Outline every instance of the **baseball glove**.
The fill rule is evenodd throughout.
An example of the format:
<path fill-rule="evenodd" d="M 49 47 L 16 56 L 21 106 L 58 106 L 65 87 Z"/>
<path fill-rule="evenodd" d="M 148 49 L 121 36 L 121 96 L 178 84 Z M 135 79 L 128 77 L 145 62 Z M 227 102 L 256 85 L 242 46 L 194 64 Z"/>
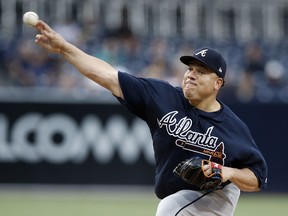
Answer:
<path fill-rule="evenodd" d="M 180 177 L 186 182 L 192 185 L 197 187 L 200 190 L 208 191 L 212 191 L 220 188 L 222 181 L 222 166 L 216 163 L 209 160 L 205 160 L 200 158 L 201 157 L 193 157 L 191 158 L 186 160 L 179 163 L 173 171 L 174 175 Z M 212 169 L 212 171 L 210 175 L 206 175 L 204 171 L 204 165 L 209 165 Z"/>

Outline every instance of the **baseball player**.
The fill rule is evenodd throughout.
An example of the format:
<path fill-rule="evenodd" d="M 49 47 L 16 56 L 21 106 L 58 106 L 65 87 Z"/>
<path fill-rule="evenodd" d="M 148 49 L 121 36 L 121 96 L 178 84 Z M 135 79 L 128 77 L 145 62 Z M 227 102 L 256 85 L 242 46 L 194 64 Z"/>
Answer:
<path fill-rule="evenodd" d="M 187 66 L 187 70 L 183 77 L 182 87 L 175 87 L 164 81 L 156 79 L 136 77 L 124 72 L 119 72 L 106 62 L 85 53 L 67 41 L 44 22 L 40 20 L 35 27 L 40 31 L 36 36 L 35 43 L 51 52 L 60 54 L 70 63 L 76 67 L 80 73 L 109 90 L 131 112 L 145 121 L 150 128 L 155 154 L 156 167 L 155 178 L 155 193 L 161 200 L 157 209 L 156 216 L 206 216 L 211 215 L 232 216 L 236 207 L 241 191 L 254 192 L 266 187 L 267 179 L 267 166 L 264 158 L 254 141 L 248 127 L 221 101 L 217 99 L 217 95 L 224 83 L 226 71 L 226 63 L 221 54 L 217 51 L 210 48 L 201 48 L 191 55 L 181 57 L 180 60 Z"/>

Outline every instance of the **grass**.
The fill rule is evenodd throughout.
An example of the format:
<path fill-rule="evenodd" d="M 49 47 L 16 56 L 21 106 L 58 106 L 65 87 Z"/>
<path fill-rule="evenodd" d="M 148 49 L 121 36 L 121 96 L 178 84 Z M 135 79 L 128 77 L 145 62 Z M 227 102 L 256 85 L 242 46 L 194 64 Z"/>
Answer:
<path fill-rule="evenodd" d="M 234 216 L 269 216 L 273 215 L 278 216 L 283 216 L 288 215 L 288 194 L 269 194 L 263 195 L 257 194 L 245 195 L 247 194 L 241 196 Z"/>
<path fill-rule="evenodd" d="M 134 191 L 123 192 L 118 191 L 114 193 L 110 191 L 106 192 L 105 190 L 97 191 L 59 191 L 39 190 L 35 191 L 23 190 L 18 191 L 16 190 L 0 190 L 0 215 L 3 216 L 85 216 L 131 216 L 154 216 L 158 201 L 153 192 L 149 190 L 138 193 L 137 189 Z M 234 216 L 267 216 L 276 215 L 278 216 L 287 215 L 288 209 L 288 194 L 280 195 L 253 195 L 244 194 L 240 199 Z"/>
<path fill-rule="evenodd" d="M 1 198 L 0 211 L 1 211 L 0 215 L 7 216 L 67 216 L 90 216 L 101 215 L 105 216 L 126 215 L 133 215 L 137 216 L 154 215 L 155 213 L 155 202 L 150 200 L 137 197 L 133 199 L 125 197 L 109 198 L 74 198 L 72 199 L 68 197 L 57 197 L 50 199 L 40 197 L 28 198 L 22 197 L 21 200 L 19 198 L 3 201 Z"/>
<path fill-rule="evenodd" d="M 116 192 L 113 192 L 113 189 L 103 189 L 81 190 L 75 191 L 53 189 L 49 190 L 45 189 L 29 190 L 29 188 L 24 190 L 0 190 L 0 215 L 3 216 L 80 216 L 78 215 L 85 216 L 120 216 L 125 215 L 142 216 L 155 215 L 155 211 L 158 203 L 158 200 L 151 189 L 144 191 L 140 188 L 140 194 L 136 189 L 132 191 L 128 189 L 128 191 L 125 188 L 120 191 L 116 189 Z"/>

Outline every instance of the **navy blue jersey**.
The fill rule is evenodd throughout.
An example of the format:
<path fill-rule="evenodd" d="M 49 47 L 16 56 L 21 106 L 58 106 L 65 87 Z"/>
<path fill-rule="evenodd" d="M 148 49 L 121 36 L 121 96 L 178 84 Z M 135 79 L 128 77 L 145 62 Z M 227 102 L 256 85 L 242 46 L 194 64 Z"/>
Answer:
<path fill-rule="evenodd" d="M 262 155 L 254 141 L 248 128 L 224 103 L 220 102 L 222 106 L 221 110 L 214 112 L 204 112 L 192 106 L 184 96 L 181 88 L 175 87 L 164 81 L 150 78 L 138 78 L 127 73 L 119 72 L 118 76 L 121 88 L 125 99 L 117 99 L 128 108 L 133 113 L 145 121 L 149 127 L 153 141 L 153 146 L 155 153 L 155 161 L 156 165 L 155 176 L 155 193 L 159 198 L 163 198 L 182 189 L 188 189 L 197 190 L 193 186 L 174 176 L 173 171 L 177 164 L 182 161 L 196 155 L 223 165 L 236 168 L 249 168 L 254 172 L 258 179 L 260 188 L 265 187 L 267 174 L 267 165 Z"/>

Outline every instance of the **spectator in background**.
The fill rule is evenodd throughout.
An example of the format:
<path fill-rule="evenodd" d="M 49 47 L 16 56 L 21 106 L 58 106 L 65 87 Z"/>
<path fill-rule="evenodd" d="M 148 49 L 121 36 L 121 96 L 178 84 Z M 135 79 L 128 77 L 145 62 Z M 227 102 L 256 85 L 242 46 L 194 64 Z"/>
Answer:
<path fill-rule="evenodd" d="M 178 40 L 175 38 L 152 38 L 133 35 L 131 32 L 121 29 L 116 32 L 94 27 L 99 24 L 93 20 L 81 26 L 72 22 L 65 22 L 55 25 L 56 30 L 64 35 L 70 41 L 96 57 L 103 59 L 111 63 L 115 68 L 122 69 L 125 64 L 124 70 L 140 76 L 149 77 L 162 78 L 168 81 L 173 85 L 179 85 L 182 80 L 183 65 L 174 60 L 187 53 L 192 53 L 194 45 L 200 42 L 195 39 L 195 43 L 184 39 Z M 90 94 L 95 95 L 95 87 L 91 93 L 91 84 L 76 73 L 71 65 L 63 61 L 56 56 L 39 53 L 35 47 L 31 47 L 31 41 L 27 41 L 24 34 L 22 38 L 13 42 L 1 56 L 1 85 L 15 87 L 33 87 L 56 88 L 62 91 L 69 92 L 80 88 Z M 281 98 L 287 98 L 284 87 L 276 88 L 280 83 L 273 78 L 278 73 L 265 72 L 266 57 L 263 53 L 263 49 L 261 44 L 253 43 L 249 43 L 246 47 L 243 65 L 241 61 L 244 45 L 240 43 L 238 48 L 232 47 L 228 55 L 233 61 L 230 67 L 230 72 L 227 77 L 227 80 L 232 77 L 233 81 L 229 80 L 225 86 L 227 90 L 220 93 L 220 97 L 236 102 L 266 102 L 268 97 L 264 94 L 264 90 L 267 91 L 272 88 L 275 95 L 282 94 Z M 287 80 L 284 75 L 280 85 L 287 85 Z M 103 88 L 99 88 L 96 93 L 103 93 Z M 230 49 L 227 47 L 223 47 L 224 52 Z M 278 64 L 284 64 L 280 60 Z M 234 57 L 237 51 L 237 58 Z M 268 43 L 268 47 L 272 45 Z"/>
<path fill-rule="evenodd" d="M 168 46 L 167 42 L 163 39 L 154 39 L 156 40 L 151 40 L 148 47 L 147 48 L 147 56 L 149 57 L 148 61 L 149 61 L 148 65 L 143 68 L 142 72 L 142 76 L 146 77 L 150 77 L 163 79 L 165 76 L 168 80 L 169 73 L 167 65 L 169 63 L 167 62 L 168 58 L 167 54 L 168 52 Z"/>
<path fill-rule="evenodd" d="M 17 55 L 17 58 L 14 57 L 14 53 L 12 53 L 6 57 L 6 71 L 9 85 L 23 87 L 33 87 L 54 86 L 57 79 L 56 69 L 59 63 L 49 56 L 47 52 L 40 52 L 39 48 L 35 47 L 33 43 L 29 40 L 23 39 L 19 44 L 16 51 Z"/>
<path fill-rule="evenodd" d="M 70 20 L 65 20 L 67 21 L 60 22 L 55 25 L 54 24 L 54 29 L 58 30 L 56 31 L 58 32 L 66 38 L 67 38 L 67 41 L 82 47 L 83 43 L 81 39 L 82 37 L 81 29 L 79 25 L 75 24 L 77 23 Z"/>
<path fill-rule="evenodd" d="M 240 76 L 240 83 L 236 92 L 236 95 L 239 100 L 243 102 L 248 102 L 254 99 L 256 90 L 256 83 L 259 84 L 259 82 L 263 82 L 264 74 L 264 70 L 266 62 L 261 46 L 256 43 L 251 43 L 250 45 L 249 43 L 245 52 L 244 61 L 244 70 L 242 74 L 242 76 Z"/>
<path fill-rule="evenodd" d="M 287 77 L 285 69 L 283 65 L 280 61 L 274 59 L 267 61 L 267 62 L 264 69 L 264 80 L 262 84 L 258 87 L 257 92 L 256 99 L 261 102 L 265 103 L 272 102 L 278 102 L 280 101 L 279 94 L 284 87 L 287 82 Z"/>

